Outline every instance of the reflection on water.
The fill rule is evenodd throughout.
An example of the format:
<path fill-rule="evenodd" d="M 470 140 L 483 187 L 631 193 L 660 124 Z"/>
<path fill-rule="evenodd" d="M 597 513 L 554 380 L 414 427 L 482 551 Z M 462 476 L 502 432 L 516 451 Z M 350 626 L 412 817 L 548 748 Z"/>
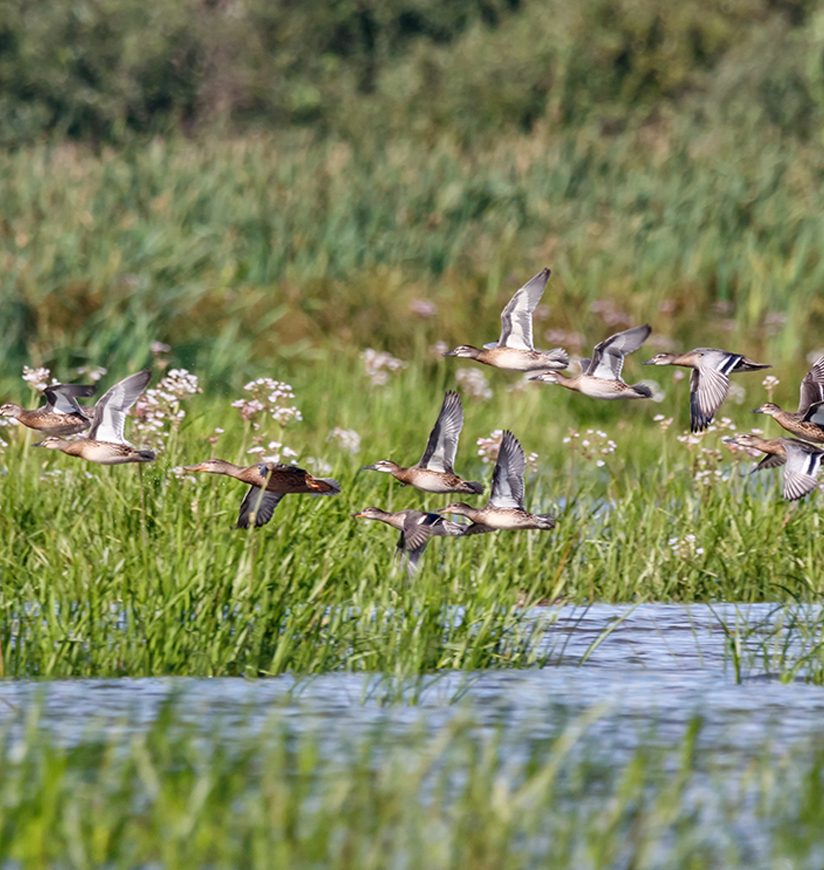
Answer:
<path fill-rule="evenodd" d="M 560 607 L 545 642 L 555 664 L 539 669 L 439 674 L 400 686 L 376 675 L 335 673 L 304 680 L 289 676 L 261 680 L 188 678 L 100 679 L 0 682 L 0 718 L 9 728 L 24 727 L 26 711 L 38 700 L 42 705 L 40 727 L 49 730 L 56 742 L 73 742 L 103 727 L 113 734 L 142 729 L 153 721 L 165 700 L 179 697 L 178 716 L 206 730 L 219 719 L 228 734 L 264 731 L 273 714 L 297 731 L 316 734 L 332 761 L 339 746 L 378 727 L 401 743 L 411 729 L 436 731 L 454 717 L 470 714 L 479 729 L 499 728 L 515 754 L 525 737 L 553 736 L 572 718 L 597 704 L 601 712 L 592 730 L 610 754 L 629 752 L 641 741 L 678 742 L 691 719 L 699 714 L 705 723 L 700 736 L 703 747 L 733 766 L 770 741 L 775 747 L 813 735 L 824 718 L 824 689 L 799 682 L 782 683 L 763 674 L 737 684 L 722 623 L 773 624 L 782 614 L 774 605 L 716 606 L 644 605 L 635 607 L 596 605 L 586 608 Z M 536 610 L 536 619 L 550 612 Z"/>

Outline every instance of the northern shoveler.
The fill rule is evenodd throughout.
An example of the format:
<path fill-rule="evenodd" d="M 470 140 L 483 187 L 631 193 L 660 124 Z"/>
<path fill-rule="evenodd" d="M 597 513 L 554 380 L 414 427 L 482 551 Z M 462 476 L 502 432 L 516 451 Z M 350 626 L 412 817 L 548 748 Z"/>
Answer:
<path fill-rule="evenodd" d="M 304 469 L 294 466 L 265 463 L 245 467 L 239 466 L 225 460 L 215 458 L 190 466 L 183 467 L 186 472 L 201 472 L 227 475 L 250 485 L 241 504 L 236 526 L 240 528 L 248 528 L 251 523 L 257 528 L 269 522 L 280 500 L 287 494 L 336 495 L 342 490 L 338 481 L 330 478 L 316 478 Z"/>
<path fill-rule="evenodd" d="M 692 369 L 690 381 L 690 403 L 691 431 L 695 433 L 703 431 L 710 425 L 716 412 L 727 396 L 730 383 L 729 376 L 734 373 L 754 371 L 770 367 L 769 365 L 755 362 L 740 354 L 714 348 L 697 348 L 683 354 L 659 353 L 643 364 L 663 366 L 668 365 L 687 367 Z"/>
<path fill-rule="evenodd" d="M 551 273 L 549 268 L 544 268 L 517 291 L 503 310 L 501 316 L 501 333 L 498 341 L 487 344 L 482 348 L 466 345 L 461 345 L 445 353 L 444 356 L 466 358 L 497 368 L 518 371 L 532 371 L 565 368 L 570 360 L 568 354 L 562 347 L 546 351 L 535 350 L 533 340 L 533 313 L 540 301 Z"/>
<path fill-rule="evenodd" d="M 483 492 L 483 484 L 464 480 L 455 473 L 453 467 L 459 437 L 463 424 L 463 410 L 460 397 L 455 391 L 447 391 L 437 420 L 430 434 L 426 448 L 419 462 L 412 467 L 404 467 L 391 460 L 381 460 L 371 465 L 364 466 L 364 470 L 373 470 L 390 474 L 404 485 L 410 485 L 422 491 L 434 493 L 449 493 L 456 492 L 478 494 Z"/>
<path fill-rule="evenodd" d="M 824 451 L 806 442 L 791 438 L 765 439 L 755 434 L 743 433 L 738 435 L 725 437 L 722 441 L 744 448 L 757 450 L 767 455 L 756 466 L 753 471 L 783 466 L 783 497 L 787 500 L 796 500 L 813 491 L 818 485 L 817 476 L 820 470 Z"/>
<path fill-rule="evenodd" d="M 558 385 L 593 398 L 604 399 L 644 399 L 652 397 L 652 390 L 645 384 L 627 384 L 621 377 L 622 370 L 625 356 L 639 348 L 651 333 L 651 326 L 643 325 L 614 334 L 596 345 L 591 358 L 580 360 L 580 372 L 569 377 L 555 372 L 544 372 L 533 376 L 529 379 Z"/>
<path fill-rule="evenodd" d="M 71 384 L 55 384 L 45 388 L 44 392 L 46 404 L 36 409 L 28 410 L 14 403 L 7 403 L 0 406 L 0 415 L 14 418 L 27 427 L 47 435 L 64 436 L 78 433 L 88 429 L 92 422 L 91 409 L 82 408 L 76 399 L 93 395 L 96 389 L 94 385 Z"/>
<path fill-rule="evenodd" d="M 556 524 L 555 516 L 534 514 L 527 511 L 524 506 L 524 486 L 525 454 L 518 440 L 508 429 L 503 434 L 493 476 L 491 496 L 485 507 L 479 509 L 461 502 L 450 504 L 438 512 L 468 517 L 473 523 L 463 532 L 467 535 L 502 530 L 529 529 L 551 530 Z"/>
<path fill-rule="evenodd" d="M 817 443 L 824 443 L 824 356 L 820 356 L 812 365 L 801 382 L 799 406 L 796 412 L 785 411 L 771 401 L 763 404 L 753 412 L 770 415 L 784 429 L 805 440 Z"/>
<path fill-rule="evenodd" d="M 413 510 L 405 510 L 394 512 L 388 512 L 376 507 L 368 507 L 353 514 L 353 518 L 361 518 L 383 522 L 401 532 L 396 547 L 396 553 L 407 556 L 407 566 L 410 573 L 414 571 L 431 537 L 436 536 L 461 536 L 467 527 L 447 520 L 438 514 Z"/>
<path fill-rule="evenodd" d="M 156 457 L 153 451 L 134 447 L 124 438 L 124 426 L 128 411 L 135 403 L 149 382 L 151 374 L 147 369 L 129 376 L 114 385 L 95 405 L 93 419 L 87 437 L 69 441 L 52 435 L 33 446 L 60 450 L 68 455 L 79 457 L 91 462 L 107 465 L 153 461 Z"/>

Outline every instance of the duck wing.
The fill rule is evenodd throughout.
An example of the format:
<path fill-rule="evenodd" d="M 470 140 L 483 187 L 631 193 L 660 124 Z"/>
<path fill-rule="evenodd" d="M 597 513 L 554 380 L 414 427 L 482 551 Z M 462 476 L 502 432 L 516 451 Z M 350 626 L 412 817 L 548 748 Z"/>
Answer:
<path fill-rule="evenodd" d="M 501 318 L 501 334 L 497 345 L 526 350 L 533 350 L 533 313 L 540 301 L 551 273 L 548 268 L 544 268 L 534 276 L 515 293 L 502 311 Z"/>
<path fill-rule="evenodd" d="M 652 330 L 650 326 L 646 324 L 614 334 L 596 345 L 585 369 L 585 374 L 595 377 L 608 380 L 620 380 L 625 356 L 637 350 L 649 336 Z"/>
<path fill-rule="evenodd" d="M 750 473 L 781 466 L 786 463 L 786 456 L 775 454 L 767 454 L 760 460 Z"/>
<path fill-rule="evenodd" d="M 783 479 L 783 495 L 786 500 L 796 500 L 813 491 L 818 485 L 817 477 L 824 453 L 809 445 L 790 439 L 785 439 L 786 457 Z"/>
<path fill-rule="evenodd" d="M 270 521 L 279 502 L 284 497 L 284 493 L 277 493 L 252 485 L 247 492 L 241 503 L 236 528 L 248 528 L 253 517 L 255 527 L 261 527 Z"/>
<path fill-rule="evenodd" d="M 127 444 L 123 434 L 126 415 L 142 393 L 151 378 L 151 371 L 145 370 L 124 378 L 108 390 L 95 406 L 94 415 L 88 438 L 102 441 Z"/>
<path fill-rule="evenodd" d="M 708 349 L 702 351 L 696 368 L 692 370 L 690 382 L 690 398 L 691 432 L 702 432 L 711 422 L 716 412 L 726 397 L 730 386 L 729 375 L 743 357 L 740 355 L 720 350 Z"/>
<path fill-rule="evenodd" d="M 88 397 L 93 395 L 96 389 L 94 385 L 68 384 L 56 384 L 46 387 L 44 392 L 47 402 L 47 409 L 59 414 L 79 414 L 87 416 L 87 412 L 77 402 L 77 397 Z"/>
<path fill-rule="evenodd" d="M 801 382 L 798 412 L 804 420 L 818 421 L 814 419 L 819 406 L 824 400 L 824 354 L 813 363 Z M 812 410 L 812 414 L 808 415 Z"/>
<path fill-rule="evenodd" d="M 463 423 L 463 411 L 460 396 L 456 391 L 447 391 L 437 420 L 430 434 L 426 448 L 420 460 L 419 465 L 434 471 L 445 472 L 452 472 L 459 438 Z"/>
<path fill-rule="evenodd" d="M 514 508 L 523 510 L 524 490 L 525 455 L 522 447 L 517 439 L 510 431 L 506 430 L 503 434 L 493 476 L 492 488 L 489 505 L 498 508 Z"/>

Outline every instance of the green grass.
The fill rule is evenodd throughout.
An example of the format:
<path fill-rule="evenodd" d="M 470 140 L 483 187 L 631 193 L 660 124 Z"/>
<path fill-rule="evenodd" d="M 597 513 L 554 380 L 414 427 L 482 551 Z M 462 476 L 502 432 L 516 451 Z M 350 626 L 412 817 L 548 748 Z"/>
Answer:
<path fill-rule="evenodd" d="M 665 749 L 653 738 L 616 758 L 606 753 L 593 726 L 600 714 L 596 708 L 550 736 L 526 738 L 514 753 L 503 731 L 475 728 L 471 714 L 457 715 L 435 735 L 420 729 L 399 737 L 377 720 L 364 735 L 339 736 L 340 749 L 326 759 L 320 735 L 299 731 L 275 714 L 255 737 L 234 720 L 198 729 L 186 724 L 170 704 L 145 732 L 103 731 L 94 724 L 68 748 L 38 728 L 36 708 L 23 729 L 19 714 L 6 717 L 24 732 L 6 730 L 0 746 L 4 762 L 0 785 L 0 860 L 26 866 L 216 866 L 373 868 L 526 867 L 640 867 L 773 866 L 782 858 L 796 867 L 817 867 L 822 823 L 824 759 L 820 742 L 782 747 L 779 754 L 768 742 L 750 748 L 743 763 L 731 769 L 727 750 L 701 749 L 701 722 L 692 722 L 675 744 Z"/>

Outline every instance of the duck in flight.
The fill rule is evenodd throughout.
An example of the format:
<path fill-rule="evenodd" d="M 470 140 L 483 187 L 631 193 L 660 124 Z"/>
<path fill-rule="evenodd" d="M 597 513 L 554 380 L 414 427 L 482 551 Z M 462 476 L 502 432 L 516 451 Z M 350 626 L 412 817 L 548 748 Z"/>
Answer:
<path fill-rule="evenodd" d="M 779 406 L 770 401 L 761 405 L 753 412 L 769 415 L 783 428 L 804 440 L 816 443 L 824 443 L 824 356 L 820 356 L 811 366 L 801 383 L 799 406 L 796 412 L 782 410 Z"/>
<path fill-rule="evenodd" d="M 524 372 L 539 370 L 563 369 L 569 364 L 569 356 L 563 348 L 557 348 L 547 351 L 535 350 L 533 340 L 533 314 L 541 299 L 551 273 L 549 268 L 544 268 L 517 291 L 503 310 L 501 316 L 501 333 L 497 342 L 487 344 L 482 348 L 461 344 L 443 356 L 467 358 L 497 368 Z"/>
<path fill-rule="evenodd" d="M 412 486 L 424 492 L 439 493 L 466 493 L 479 494 L 483 492 L 483 484 L 464 480 L 454 472 L 453 468 L 458 442 L 464 419 L 460 395 L 454 391 L 447 391 L 437 420 L 430 434 L 426 448 L 419 462 L 412 467 L 404 467 L 391 460 L 380 460 L 372 465 L 364 466 L 364 470 L 372 470 L 390 474 L 402 484 Z"/>
<path fill-rule="evenodd" d="M 740 447 L 757 450 L 767 455 L 754 467 L 753 472 L 775 467 L 783 466 L 783 497 L 787 500 L 796 500 L 812 492 L 818 485 L 817 477 L 820 470 L 824 451 L 806 442 L 792 438 L 765 439 L 755 434 L 740 434 L 723 438 L 725 442 Z"/>
<path fill-rule="evenodd" d="M 710 425 L 718 409 L 725 399 L 729 390 L 731 374 L 761 370 L 771 366 L 752 361 L 743 355 L 716 348 L 697 348 L 683 354 L 659 353 L 643 364 L 663 366 L 668 365 L 687 367 L 692 369 L 690 380 L 690 408 L 691 432 L 695 433 L 703 431 Z"/>
<path fill-rule="evenodd" d="M 7 403 L 0 406 L 0 416 L 7 416 L 15 419 L 28 428 L 39 431 L 45 435 L 63 436 L 75 434 L 87 430 L 92 422 L 92 409 L 83 408 L 78 404 L 77 399 L 92 396 L 95 391 L 94 385 L 70 384 L 53 384 L 44 390 L 46 404 L 36 409 L 28 410 L 13 403 Z"/>
<path fill-rule="evenodd" d="M 651 326 L 642 325 L 612 335 L 595 346 L 592 357 L 580 360 L 580 370 L 569 377 L 556 372 L 543 372 L 532 376 L 530 380 L 559 385 L 593 398 L 604 399 L 644 399 L 652 397 L 652 390 L 648 385 L 640 383 L 632 385 L 626 383 L 621 376 L 625 356 L 637 350 L 651 333 Z"/>
<path fill-rule="evenodd" d="M 70 456 L 76 456 L 98 464 L 111 465 L 135 462 L 139 463 L 152 461 L 156 458 L 153 450 L 134 448 L 124 437 L 124 426 L 128 411 L 135 403 L 149 382 L 151 374 L 147 369 L 129 376 L 112 386 L 95 405 L 94 414 L 88 434 L 84 438 L 69 440 L 55 436 L 49 436 L 34 446 L 50 449 L 57 449 Z"/>
<path fill-rule="evenodd" d="M 524 488 L 525 456 L 522 446 L 512 432 L 506 430 L 503 434 L 493 476 L 491 495 L 487 504 L 482 508 L 476 508 L 461 502 L 453 503 L 442 509 L 438 513 L 465 516 L 473 522 L 462 533 L 468 535 L 503 530 L 530 529 L 551 530 L 556 524 L 555 516 L 547 514 L 533 514 L 527 511 L 524 505 Z"/>
<path fill-rule="evenodd" d="M 250 485 L 241 503 L 236 527 L 245 529 L 252 525 L 259 527 L 269 522 L 279 502 L 287 494 L 336 495 L 342 490 L 338 481 L 330 478 L 316 478 L 304 469 L 294 466 L 265 463 L 243 467 L 221 459 L 213 458 L 197 464 L 183 467 L 186 472 L 200 472 L 227 475 Z"/>
<path fill-rule="evenodd" d="M 368 507 L 354 514 L 352 518 L 359 518 L 380 521 L 394 528 L 401 533 L 396 546 L 396 553 L 407 558 L 407 569 L 411 575 L 414 571 L 427 545 L 432 536 L 461 536 L 467 527 L 445 519 L 437 513 L 424 512 L 416 510 L 405 510 L 394 512 L 388 512 L 376 507 Z"/>

